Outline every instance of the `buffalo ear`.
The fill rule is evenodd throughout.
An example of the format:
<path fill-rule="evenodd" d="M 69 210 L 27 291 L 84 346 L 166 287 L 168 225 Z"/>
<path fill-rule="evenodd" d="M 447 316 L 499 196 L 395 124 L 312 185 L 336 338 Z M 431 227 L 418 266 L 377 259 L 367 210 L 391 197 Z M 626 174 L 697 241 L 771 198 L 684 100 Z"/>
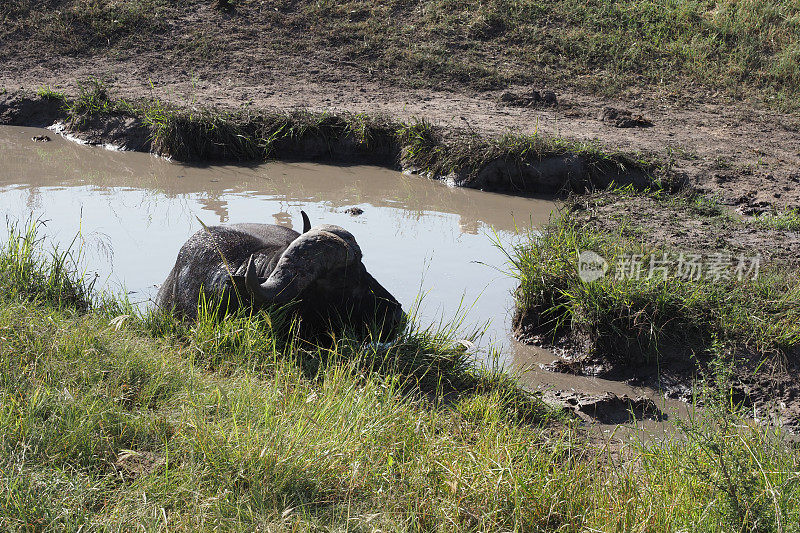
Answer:
<path fill-rule="evenodd" d="M 249 301 L 249 294 L 246 285 L 245 280 L 245 276 L 241 275 L 231 275 L 229 276 L 232 287 L 232 292 L 235 297 L 241 301 Z"/>
<path fill-rule="evenodd" d="M 229 277 L 232 287 L 233 293 L 244 299 L 246 302 L 250 297 L 250 293 L 247 287 L 246 283 L 246 279 L 244 275 L 230 275 Z M 258 283 L 260 284 L 267 280 L 258 276 Z"/>
<path fill-rule="evenodd" d="M 244 275 L 231 275 L 230 278 L 232 286 L 238 291 L 242 294 L 246 294 L 248 291 Z M 259 284 L 264 283 L 266 279 L 259 276 L 257 279 Z"/>

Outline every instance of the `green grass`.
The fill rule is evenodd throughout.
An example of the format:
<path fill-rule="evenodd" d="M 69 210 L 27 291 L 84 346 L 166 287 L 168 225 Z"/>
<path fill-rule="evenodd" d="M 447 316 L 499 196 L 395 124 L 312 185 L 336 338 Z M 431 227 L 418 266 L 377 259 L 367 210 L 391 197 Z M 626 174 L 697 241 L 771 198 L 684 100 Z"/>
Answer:
<path fill-rule="evenodd" d="M 662 353 L 679 353 L 687 356 L 701 356 L 717 341 L 736 349 L 765 355 L 787 351 L 800 345 L 800 283 L 795 273 L 779 269 L 761 269 L 754 280 L 749 261 L 745 261 L 741 281 L 735 270 L 740 263 L 736 254 L 729 260 L 728 279 L 709 276 L 708 267 L 721 250 L 709 250 L 703 258 L 699 276 L 682 276 L 676 271 L 680 251 L 656 246 L 626 229 L 623 223 L 613 232 L 599 231 L 565 210 L 545 228 L 540 236 L 534 235 L 509 252 L 514 275 L 520 280 L 515 325 L 530 334 L 538 334 L 553 342 L 561 338 L 586 339 L 593 353 L 617 359 L 654 360 Z M 583 282 L 578 274 L 579 254 L 587 250 L 595 251 L 608 262 L 609 270 L 606 276 L 591 282 Z M 651 261 L 656 268 L 666 252 L 671 265 L 666 276 L 658 269 L 649 277 Z M 632 254 L 636 254 L 642 273 L 637 279 L 633 273 Z M 691 263 L 689 255 L 683 265 Z"/>
<path fill-rule="evenodd" d="M 50 86 L 42 86 L 37 92 L 37 96 L 45 100 L 50 99 L 61 101 L 65 100 L 66 96 L 61 92 L 53 90 Z M 0 93 L 1 94 L 5 92 L 3 89 Z"/>
<path fill-rule="evenodd" d="M 421 365 L 397 367 L 391 349 L 407 361 L 415 352 L 428 358 L 458 358 L 450 332 L 409 332 L 388 348 L 340 343 L 325 353 L 275 341 L 277 324 L 264 315 L 182 324 L 160 315 L 130 313 L 124 302 L 89 308 L 52 297 L 30 298 L 40 287 L 39 274 L 17 278 L 17 289 L 0 288 L 0 529 L 11 531 L 112 530 L 266 530 L 553 531 L 620 530 L 791 531 L 798 520 L 800 454 L 777 431 L 747 422 L 734 410 L 718 408 L 675 427 L 679 437 L 650 445 L 633 440 L 621 456 L 594 446 L 575 426 L 551 417 L 519 417 L 519 393 L 498 377 L 482 381 L 486 386 L 443 397 L 446 387 L 421 385 Z M 40 268 L 30 271 L 28 255 L 2 255 L 0 280 L 15 272 L 58 272 L 53 287 L 80 284 L 60 255 L 48 256 L 38 243 L 33 249 Z M 450 366 L 440 375 L 463 375 L 475 371 Z M 297 361 L 304 358 L 325 360 L 313 369 Z"/>
<path fill-rule="evenodd" d="M 575 86 L 602 94 L 617 95 L 622 91 L 660 90 L 684 94 L 687 86 L 720 91 L 731 96 L 755 96 L 786 108 L 797 108 L 800 83 L 800 8 L 790 0 L 656 0 L 586 1 L 576 0 L 430 0 L 422 2 L 349 0 L 341 2 L 280 0 L 264 10 L 257 0 L 238 0 L 232 15 L 219 15 L 206 0 L 177 3 L 164 0 L 71 0 L 42 6 L 30 0 L 13 0 L 0 5 L 1 38 L 9 42 L 32 41 L 52 55 L 102 53 L 118 56 L 157 50 L 186 65 L 228 64 L 237 51 L 258 42 L 270 53 L 265 59 L 308 56 L 333 57 L 397 82 L 419 86 L 493 88 L 527 81 L 544 86 Z"/>
<path fill-rule="evenodd" d="M 726 215 L 726 209 L 717 198 L 701 195 L 693 195 L 685 200 L 690 212 L 696 215 L 712 218 L 722 217 Z"/>
<path fill-rule="evenodd" d="M 781 99 L 788 105 L 795 105 L 800 83 L 798 64 L 800 10 L 796 4 L 785 0 L 732 2 L 708 0 L 675 1 L 671 0 L 649 1 L 637 0 L 584 2 L 577 0 L 501 0 L 456 2 L 452 0 L 437 0 L 412 4 L 398 0 L 376 3 L 353 1 L 341 2 L 304 2 L 294 8 L 298 24 L 305 23 L 320 44 L 349 52 L 353 57 L 371 60 L 388 69 L 396 69 L 424 83 L 424 78 L 446 79 L 483 88 L 521 81 L 577 85 L 610 95 L 627 88 L 635 90 L 644 83 L 652 87 L 664 86 L 683 91 L 686 79 L 734 94 L 742 94 L 746 87 Z"/>
<path fill-rule="evenodd" d="M 7 240 L 0 249 L 0 290 L 5 295 L 12 298 L 46 303 L 58 307 L 65 306 L 83 311 L 88 310 L 92 306 L 94 280 L 88 280 L 83 276 L 74 275 L 80 260 L 80 251 L 73 248 L 74 242 L 64 251 L 55 246 L 47 253 L 43 253 L 44 244 L 36 234 L 36 222 L 30 222 L 24 226 L 17 224 L 9 224 Z"/>
<path fill-rule="evenodd" d="M 43 41 L 42 45 L 47 49 L 68 55 L 86 53 L 120 43 L 128 44 L 145 41 L 148 37 L 165 31 L 168 27 L 166 16 L 175 13 L 173 4 L 167 0 L 128 0 L 117 2 L 106 0 L 79 0 L 42 6 L 29 0 L 11 0 L 0 6 L 0 18 L 6 25 L 6 32 L 17 30 L 27 33 L 30 29 L 34 29 L 34 35 Z"/>
<path fill-rule="evenodd" d="M 754 223 L 759 226 L 778 230 L 791 231 L 796 231 L 800 230 L 800 210 L 795 209 L 791 209 L 780 212 L 772 213 L 766 213 L 758 216 L 753 219 Z"/>

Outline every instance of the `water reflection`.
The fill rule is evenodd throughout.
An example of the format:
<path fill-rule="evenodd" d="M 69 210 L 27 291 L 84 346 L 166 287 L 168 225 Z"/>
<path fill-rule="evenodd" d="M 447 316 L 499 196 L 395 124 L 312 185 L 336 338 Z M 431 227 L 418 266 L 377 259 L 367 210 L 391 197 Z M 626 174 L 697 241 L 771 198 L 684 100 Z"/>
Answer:
<path fill-rule="evenodd" d="M 103 150 L 79 145 L 50 134 L 53 141 L 44 145 L 32 143 L 27 135 L 38 130 L 30 128 L 3 127 L 0 143 L 4 171 L 0 176 L 0 187 L 25 187 L 35 196 L 38 187 L 90 185 L 101 194 L 120 188 L 145 190 L 170 199 L 201 192 L 198 201 L 220 221 L 227 222 L 231 217 L 228 195 L 232 193 L 248 193 L 285 198 L 287 208 L 296 206 L 298 202 L 324 202 L 334 207 L 368 204 L 377 207 L 400 207 L 408 220 L 418 221 L 429 211 L 458 214 L 461 231 L 475 235 L 486 225 L 502 230 L 512 231 L 516 220 L 522 227 L 546 221 L 551 202 L 445 187 L 438 183 L 402 175 L 387 169 L 358 166 L 323 166 L 312 164 L 196 167 L 176 164 L 144 154 Z M 30 209 L 42 208 L 31 198 L 27 204 Z"/>

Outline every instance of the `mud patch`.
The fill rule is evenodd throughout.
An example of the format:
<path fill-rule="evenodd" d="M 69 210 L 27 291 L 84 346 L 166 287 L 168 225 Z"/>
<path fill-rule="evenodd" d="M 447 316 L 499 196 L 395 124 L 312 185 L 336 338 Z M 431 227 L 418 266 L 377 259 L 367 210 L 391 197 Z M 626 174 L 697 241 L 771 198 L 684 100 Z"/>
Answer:
<path fill-rule="evenodd" d="M 653 126 L 653 123 L 641 114 L 636 114 L 628 110 L 614 108 L 606 105 L 600 112 L 598 116 L 598 120 L 616 128 L 641 128 Z"/>
<path fill-rule="evenodd" d="M 543 394 L 543 400 L 550 405 L 561 408 L 576 415 L 587 422 L 598 422 L 602 424 L 627 424 L 635 421 L 646 420 L 662 421 L 668 418 L 658 407 L 653 400 L 644 396 L 632 397 L 625 395 L 619 395 L 609 392 L 602 394 L 594 395 L 571 391 L 554 391 Z"/>
<path fill-rule="evenodd" d="M 534 89 L 524 94 L 520 94 L 508 91 L 502 93 L 499 98 L 499 104 L 506 106 L 527 108 L 544 107 L 555 107 L 561 105 L 554 91 L 550 90 L 539 91 Z"/>

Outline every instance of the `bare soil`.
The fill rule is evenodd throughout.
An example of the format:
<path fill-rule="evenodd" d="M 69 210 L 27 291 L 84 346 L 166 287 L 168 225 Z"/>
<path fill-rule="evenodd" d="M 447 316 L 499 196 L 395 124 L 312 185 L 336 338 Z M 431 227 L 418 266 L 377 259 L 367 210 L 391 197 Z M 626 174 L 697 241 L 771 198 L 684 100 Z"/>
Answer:
<path fill-rule="evenodd" d="M 720 212 L 709 215 L 693 205 L 689 196 L 668 197 L 659 199 L 645 195 L 621 196 L 613 192 L 598 192 L 591 195 L 575 198 L 571 205 L 571 209 L 580 213 L 582 220 L 603 231 L 612 232 L 624 222 L 628 231 L 634 232 L 647 241 L 689 253 L 707 254 L 718 251 L 736 255 L 754 256 L 761 254 L 761 268 L 778 266 L 795 269 L 800 268 L 800 231 L 776 229 L 759 224 L 751 216 L 752 212 L 739 206 L 735 208 L 720 208 Z"/>
<path fill-rule="evenodd" d="M 609 149 L 657 156 L 698 191 L 717 196 L 724 204 L 741 206 L 751 212 L 800 207 L 800 117 L 708 95 L 685 97 L 668 94 L 649 94 L 616 99 L 583 94 L 571 89 L 555 90 L 556 104 L 522 106 L 508 105 L 507 92 L 520 99 L 531 98 L 534 90 L 544 95 L 545 87 L 518 86 L 496 91 L 476 91 L 464 86 L 451 86 L 449 90 L 415 89 L 389 82 L 366 66 L 322 57 L 276 56 L 273 50 L 256 47 L 234 51 L 222 62 L 175 64 L 174 56 L 150 51 L 118 59 L 103 56 L 95 57 L 40 56 L 22 49 L 7 60 L 0 74 L 0 88 L 32 90 L 47 87 L 74 95 L 77 91 L 76 81 L 92 75 L 106 80 L 115 94 L 124 98 L 155 97 L 178 104 L 235 108 L 246 106 L 281 110 L 298 108 L 383 114 L 399 119 L 424 118 L 435 124 L 489 134 L 541 132 L 565 138 L 599 143 Z M 608 119 L 610 107 L 619 114 L 653 124 L 647 127 L 619 127 L 619 121 Z"/>

